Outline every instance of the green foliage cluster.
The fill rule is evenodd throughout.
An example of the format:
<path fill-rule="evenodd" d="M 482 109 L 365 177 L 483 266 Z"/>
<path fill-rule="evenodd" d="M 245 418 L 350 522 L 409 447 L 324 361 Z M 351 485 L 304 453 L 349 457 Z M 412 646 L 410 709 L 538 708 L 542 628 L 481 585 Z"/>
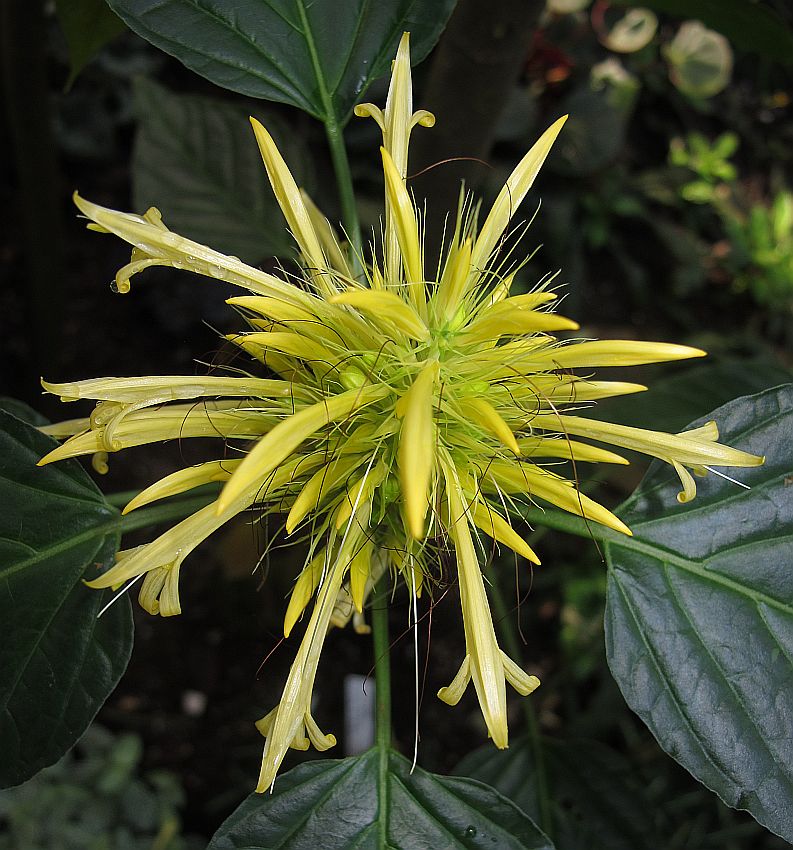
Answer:
<path fill-rule="evenodd" d="M 689 203 L 709 205 L 720 219 L 729 244 L 729 251 L 722 261 L 732 280 L 736 291 L 748 291 L 759 305 L 788 318 L 793 310 L 793 193 L 788 189 L 780 189 L 769 202 L 752 202 L 739 179 L 736 167 L 730 160 L 738 150 L 739 140 L 733 132 L 721 134 L 711 145 L 700 133 L 690 133 L 685 141 L 673 139 L 670 149 L 670 164 L 693 171 L 696 179 L 685 183 L 679 189 L 681 198 Z"/>
<path fill-rule="evenodd" d="M 116 736 L 95 724 L 85 734 L 75 748 L 56 763 L 23 784 L 0 792 L 0 850 L 149 850 L 200 850 L 202 844 L 199 839 L 186 838 L 181 833 L 179 812 L 184 802 L 184 793 L 177 777 L 162 771 L 140 774 L 142 747 L 141 739 L 132 734 Z"/>

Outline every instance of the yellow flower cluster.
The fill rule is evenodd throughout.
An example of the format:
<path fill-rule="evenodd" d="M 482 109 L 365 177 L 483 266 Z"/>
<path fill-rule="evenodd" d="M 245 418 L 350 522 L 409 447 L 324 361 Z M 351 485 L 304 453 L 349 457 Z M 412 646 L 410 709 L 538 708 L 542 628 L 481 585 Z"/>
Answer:
<path fill-rule="evenodd" d="M 342 624 L 354 614 L 357 626 L 374 583 L 387 571 L 402 578 L 416 596 L 444 548 L 455 551 L 466 649 L 458 675 L 437 695 L 454 705 L 472 680 L 491 739 L 499 747 L 507 747 L 506 681 L 525 696 L 539 685 L 499 648 L 476 552 L 480 533 L 539 565 L 539 558 L 510 525 L 509 512 L 515 501 L 547 503 L 629 535 L 625 524 L 544 462 L 558 460 L 626 463 L 617 453 L 573 438 L 579 437 L 652 455 L 673 465 L 682 480 L 682 501 L 695 496 L 693 473 L 705 474 L 707 466 L 753 466 L 763 460 L 718 444 L 715 423 L 677 436 L 618 426 L 571 414 L 586 402 L 645 389 L 637 384 L 592 379 L 593 367 L 626 366 L 701 356 L 702 351 L 677 345 L 631 341 L 558 340 L 554 333 L 577 330 L 577 323 L 552 311 L 556 296 L 546 285 L 518 295 L 511 292 L 515 270 L 498 250 L 513 213 L 525 197 L 566 119 L 555 122 L 517 165 L 479 229 L 469 201 L 461 203 L 437 271 L 425 269 L 421 219 L 405 186 L 410 132 L 416 125 L 433 126 L 430 113 L 413 112 L 408 37 L 399 46 L 385 110 L 365 103 L 355 113 L 373 118 L 382 128 L 385 187 L 384 237 L 381 249 L 352 261 L 326 220 L 299 189 L 265 127 L 251 120 L 267 174 L 298 246 L 304 277 L 297 285 L 168 231 L 155 208 L 141 216 L 109 210 L 74 196 L 94 229 L 115 234 L 133 245 L 131 261 L 117 273 L 117 289 L 128 292 L 132 275 L 158 264 L 237 284 L 247 294 L 229 299 L 249 328 L 230 339 L 250 356 L 250 372 L 190 377 L 106 378 L 43 386 L 65 400 L 94 399 L 92 416 L 43 429 L 66 441 L 40 462 L 91 454 L 101 467 L 108 452 L 164 440 L 215 436 L 238 453 L 181 470 L 160 480 L 131 500 L 126 512 L 209 482 L 224 482 L 218 499 L 146 545 L 119 555 L 117 564 L 89 585 L 101 589 L 144 576 L 139 597 L 145 610 L 167 616 L 179 613 L 179 570 L 186 556 L 213 531 L 247 509 L 284 515 L 287 533 L 302 532 L 310 542 L 307 562 L 293 589 L 283 625 L 287 636 L 313 597 L 313 609 L 279 704 L 257 724 L 266 739 L 258 791 L 270 787 L 289 747 L 327 749 L 336 739 L 321 732 L 311 713 L 311 693 L 324 638 L 331 623 Z"/>

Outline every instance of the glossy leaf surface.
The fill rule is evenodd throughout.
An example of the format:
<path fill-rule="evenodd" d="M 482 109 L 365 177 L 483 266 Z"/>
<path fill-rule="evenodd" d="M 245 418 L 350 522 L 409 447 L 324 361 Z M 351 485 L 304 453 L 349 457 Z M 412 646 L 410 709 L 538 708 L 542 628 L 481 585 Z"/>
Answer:
<path fill-rule="evenodd" d="M 379 749 L 373 749 L 360 756 L 339 760 L 319 760 L 306 763 L 277 778 L 273 794 L 250 795 L 222 826 L 209 845 L 209 850 L 260 850 L 277 847 L 335 850 L 387 850 L 456 850 L 463 848 L 467 850 L 554 850 L 548 840 L 524 813 L 494 790 L 474 780 L 437 776 L 417 768 L 411 773 L 409 761 L 394 752 L 386 754 L 382 763 Z"/>
<path fill-rule="evenodd" d="M 0 786 L 16 785 L 60 758 L 83 733 L 125 670 L 132 647 L 131 607 L 126 596 L 116 602 L 101 618 L 96 617 L 111 595 L 88 590 L 80 581 L 84 574 L 90 576 L 113 560 L 118 542 L 118 516 L 76 461 L 67 461 L 44 468 L 35 466 L 39 458 L 53 447 L 54 441 L 17 417 L 0 409 L 0 617 L 4 636 L 0 648 Z"/>
<path fill-rule="evenodd" d="M 654 465 L 639 488 L 618 513 L 634 532 L 634 537 L 607 541 L 605 549 L 609 567 L 606 624 L 607 651 L 610 667 L 629 705 L 646 723 L 663 748 L 732 807 L 748 810 L 760 823 L 789 840 L 793 839 L 793 454 L 793 384 L 727 403 L 709 416 L 718 423 L 722 442 L 767 457 L 764 467 L 728 471 L 751 490 L 711 474 L 698 485 L 697 499 L 684 505 L 675 500 L 681 486 L 664 467 Z"/>
<path fill-rule="evenodd" d="M 387 72 L 403 30 L 411 32 L 413 62 L 419 62 L 436 42 L 452 10 L 455 0 L 351 0 L 309 3 L 302 0 L 109 0 L 110 7 L 138 34 L 183 62 L 186 66 L 220 86 L 253 97 L 286 103 L 297 107 L 326 122 L 343 123 L 370 82 Z"/>

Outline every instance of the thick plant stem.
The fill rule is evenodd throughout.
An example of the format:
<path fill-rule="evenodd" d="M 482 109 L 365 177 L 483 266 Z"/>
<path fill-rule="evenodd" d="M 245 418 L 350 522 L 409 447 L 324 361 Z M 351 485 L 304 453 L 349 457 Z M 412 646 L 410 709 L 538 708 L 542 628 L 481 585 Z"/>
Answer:
<path fill-rule="evenodd" d="M 379 752 L 378 781 L 378 798 L 383 809 L 378 820 L 380 827 L 380 846 L 386 847 L 386 832 L 387 818 L 382 815 L 388 808 L 388 771 L 391 742 L 391 694 L 390 671 L 390 650 L 388 628 L 388 594 L 389 574 L 387 569 L 378 581 L 372 601 L 371 615 L 375 664 L 376 698 L 376 746 Z"/>
<path fill-rule="evenodd" d="M 361 255 L 362 245 L 360 228 L 349 162 L 344 142 L 342 128 L 335 120 L 328 119 L 325 123 L 326 133 L 331 154 L 340 200 L 343 226 L 352 248 L 354 266 L 356 273 L 361 264 Z"/>
<path fill-rule="evenodd" d="M 382 749 L 390 749 L 391 737 L 390 653 L 388 628 L 388 585 L 389 577 L 387 571 L 378 582 L 371 609 L 376 688 L 376 745 Z"/>
<path fill-rule="evenodd" d="M 531 697 L 522 698 L 528 742 L 535 771 L 539 820 L 539 826 L 549 838 L 553 838 L 553 825 L 550 802 L 550 793 L 540 732 Z M 497 579 L 488 584 L 488 590 L 493 606 L 497 626 L 507 654 L 518 662 L 522 654 L 500 585 Z"/>

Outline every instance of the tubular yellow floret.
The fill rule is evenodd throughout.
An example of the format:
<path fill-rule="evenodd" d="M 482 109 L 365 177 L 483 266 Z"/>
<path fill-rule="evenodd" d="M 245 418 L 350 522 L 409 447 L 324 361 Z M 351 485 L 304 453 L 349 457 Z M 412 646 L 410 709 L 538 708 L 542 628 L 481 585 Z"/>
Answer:
<path fill-rule="evenodd" d="M 320 291 L 331 293 L 335 290 L 319 240 L 308 211 L 295 181 L 269 133 L 257 119 L 251 117 L 250 120 L 273 191 L 295 239 L 314 279 Z"/>
<path fill-rule="evenodd" d="M 407 525 L 411 535 L 418 540 L 423 539 L 425 518 L 429 504 L 429 495 L 435 458 L 435 439 L 433 417 L 434 391 L 439 372 L 439 362 L 431 361 L 424 368 L 403 398 L 404 417 L 399 438 L 398 460 L 399 474 L 404 502 Z"/>
<path fill-rule="evenodd" d="M 514 170 L 496 199 L 480 231 L 472 250 L 471 265 L 474 270 L 480 270 L 485 268 L 493 251 L 512 217 L 519 207 L 532 185 L 553 144 L 567 119 L 564 115 L 547 129 Z"/>
<path fill-rule="evenodd" d="M 330 299 L 331 303 L 349 305 L 367 314 L 374 322 L 382 327 L 394 326 L 413 340 L 424 341 L 430 340 L 430 331 L 414 308 L 393 292 L 373 289 L 363 290 L 352 290 L 336 295 Z"/>
<path fill-rule="evenodd" d="M 329 423 L 346 417 L 356 410 L 390 394 L 387 388 L 370 386 L 344 392 L 334 397 L 307 407 L 280 422 L 260 440 L 248 454 L 223 489 L 217 503 L 218 514 L 225 512 L 237 496 L 258 481 L 262 481 L 268 474 L 282 463 L 309 436 Z"/>
<path fill-rule="evenodd" d="M 403 179 L 386 149 L 381 148 L 386 188 L 407 279 L 408 293 L 424 291 L 423 266 L 417 221 L 412 202 L 404 185 Z"/>

